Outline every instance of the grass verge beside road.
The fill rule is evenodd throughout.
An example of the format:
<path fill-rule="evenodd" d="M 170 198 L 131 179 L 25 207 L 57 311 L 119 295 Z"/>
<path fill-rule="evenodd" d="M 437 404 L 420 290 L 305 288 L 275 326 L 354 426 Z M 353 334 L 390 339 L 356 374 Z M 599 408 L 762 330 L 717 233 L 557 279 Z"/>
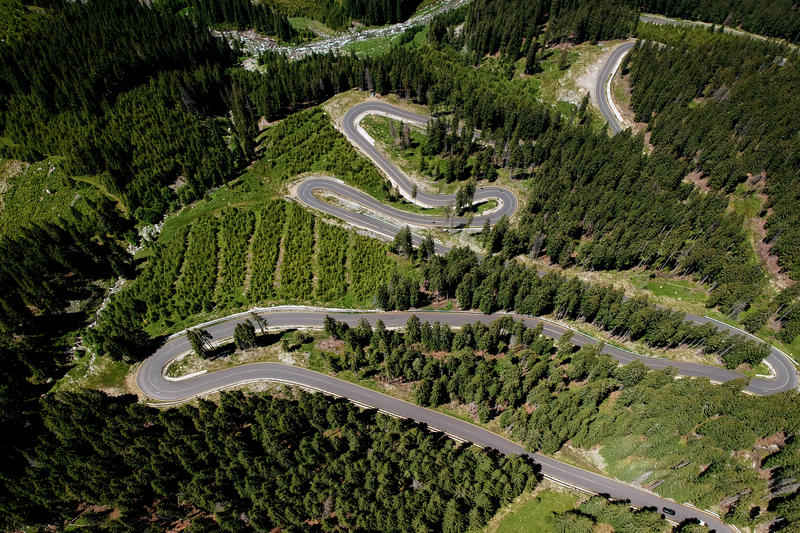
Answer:
<path fill-rule="evenodd" d="M 556 533 L 550 518 L 553 513 L 561 513 L 574 508 L 579 499 L 578 493 L 559 487 L 551 482 L 543 481 L 535 491 L 524 493 L 517 498 L 510 504 L 500 510 L 481 532 L 486 533 L 527 533 L 531 532 L 544 533 Z"/>

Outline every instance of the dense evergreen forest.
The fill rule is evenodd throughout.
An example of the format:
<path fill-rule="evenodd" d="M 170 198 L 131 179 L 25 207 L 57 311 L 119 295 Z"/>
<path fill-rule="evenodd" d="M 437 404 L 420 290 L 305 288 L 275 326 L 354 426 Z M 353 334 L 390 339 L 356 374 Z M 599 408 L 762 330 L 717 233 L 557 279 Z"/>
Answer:
<path fill-rule="evenodd" d="M 530 450 L 556 453 L 566 442 L 587 448 L 602 444 L 610 469 L 629 481 L 642 474 L 658 493 L 706 508 L 721 504 L 727 521 L 748 526 L 780 516 L 774 530 L 792 526 L 798 518 L 798 501 L 791 486 L 800 465 L 795 443 L 771 454 L 757 452 L 756 440 L 774 436 L 781 440 L 785 432 L 797 433 L 799 417 L 796 393 L 769 397 L 754 397 L 740 394 L 743 379 L 718 387 L 704 381 L 675 378 L 674 370 L 649 371 L 639 361 L 621 367 L 595 346 L 573 347 L 568 335 L 557 341 L 541 336 L 541 325 L 531 329 L 507 316 L 488 324 L 476 323 L 452 332 L 447 325 L 422 323 L 413 315 L 403 331 L 387 330 L 380 321 L 373 328 L 365 321 L 352 328 L 329 318 L 324 331 L 345 343 L 341 351 L 325 353 L 333 370 L 356 370 L 381 382 L 413 382 L 413 400 L 422 406 L 465 405 L 476 420 L 484 424 L 493 421 Z M 634 473 L 626 463 L 630 455 L 646 458 L 647 465 Z M 648 522 L 623 527 L 621 531 L 655 531 L 659 526 Z M 757 467 L 771 471 L 770 484 L 760 477 L 756 467 L 741 457 L 755 458 Z M 680 440 L 692 449 L 690 456 L 675 443 Z"/>
<path fill-rule="evenodd" d="M 41 406 L 43 419 L 27 480 L 11 489 L 21 506 L 11 517 L 4 511 L 4 527 L 20 524 L 67 524 L 79 516 L 84 525 L 122 530 L 163 530 L 188 522 L 190 531 L 230 531 L 283 529 L 293 531 L 465 531 L 467 527 L 481 527 L 501 506 L 537 483 L 536 469 L 530 461 L 458 445 L 442 434 L 431 434 L 423 427 L 369 411 L 361 411 L 347 402 L 298 392 L 292 398 L 264 395 L 223 394 L 218 403 L 202 401 L 196 406 L 161 411 L 137 403 L 135 397 L 110 398 L 102 393 L 87 391 L 43 398 Z M 80 509 L 82 502 L 93 502 L 92 509 Z"/>
<path fill-rule="evenodd" d="M 637 13 L 624 3 L 606 0 L 570 1 L 537 0 L 533 1 L 518 0 L 510 1 L 478 0 L 469 4 L 464 28 L 460 37 L 465 41 L 469 49 L 480 56 L 499 52 L 513 60 L 537 53 L 536 41 L 545 24 L 544 44 L 568 41 L 577 43 L 618 38 L 631 34 L 636 27 Z"/>
<path fill-rule="evenodd" d="M 250 155 L 231 147 L 225 125 L 210 115 L 225 115 L 227 95 L 224 70 L 232 64 L 232 52 L 222 43 L 184 17 L 148 8 L 133 0 L 113 2 L 99 1 L 63 4 L 25 28 L 21 39 L 0 48 L 0 78 L 3 154 L 32 162 L 52 153 L 69 157 L 71 175 L 95 174 L 106 189 L 120 197 L 139 220 L 156 221 L 180 199 L 184 201 L 199 197 L 206 188 L 222 183 Z"/>
<path fill-rule="evenodd" d="M 278 0 L 276 4 L 282 4 L 282 10 L 291 15 L 308 17 L 318 20 L 334 30 L 347 30 L 355 21 L 368 26 L 378 26 L 405 21 L 411 17 L 422 2 L 418 0 L 322 0 L 310 2 L 301 2 Z"/>
<path fill-rule="evenodd" d="M 175 12 L 184 12 L 198 25 L 202 27 L 220 27 L 240 30 L 253 29 L 265 35 L 274 35 L 285 41 L 289 41 L 296 34 L 285 16 L 278 13 L 265 3 L 254 3 L 249 0 L 158 0 L 154 5 Z"/>
<path fill-rule="evenodd" d="M 635 6 L 643 12 L 663 14 L 667 16 L 707 22 L 730 27 L 739 27 L 753 33 L 786 39 L 791 42 L 797 42 L 800 37 L 800 13 L 795 2 L 788 0 L 637 0 Z"/>
<path fill-rule="evenodd" d="M 0 386 L 0 525 L 5 529 L 81 524 L 100 529 L 141 530 L 188 526 L 187 531 L 262 529 L 304 530 L 459 531 L 483 526 L 498 508 L 537 484 L 535 468 L 526 461 L 462 446 L 415 426 L 321 396 L 296 393 L 222 395 L 218 401 L 162 410 L 92 391 L 47 393 L 81 350 L 131 363 L 143 358 L 159 335 L 208 316 L 263 303 L 320 303 L 403 310 L 449 299 L 461 309 L 504 310 L 587 322 L 618 338 L 657 348 L 683 347 L 704 352 L 730 369 L 762 362 L 768 346 L 685 322 L 684 315 L 615 289 L 525 267 L 525 257 L 588 270 L 624 270 L 638 267 L 692 277 L 710 288 L 709 305 L 740 319 L 751 332 L 773 323 L 787 344 L 800 335 L 800 283 L 764 299 L 768 278 L 747 240 L 743 218 L 730 209 L 730 198 L 744 183 L 765 196 L 766 243 L 794 280 L 800 271 L 797 53 L 778 45 L 711 32 L 636 25 L 637 10 L 706 20 L 797 41 L 797 8 L 784 2 L 656 2 L 479 0 L 433 19 L 423 43 L 410 47 L 418 28 L 381 56 L 313 55 L 297 62 L 270 52 L 259 57 L 257 72 L 237 67 L 237 53 L 208 29 L 253 29 L 290 42 L 295 36 L 286 15 L 311 15 L 334 29 L 405 21 L 420 6 L 419 0 L 329 0 L 314 8 L 232 0 L 109 1 L 9 0 L 0 8 L 0 157 L 33 162 L 53 158 L 63 173 L 100 192 L 75 200 L 51 219 L 4 221 L 0 244 L 0 360 L 4 366 Z M 733 523 L 790 530 L 800 521 L 797 492 L 798 402 L 795 393 L 757 399 L 741 394 L 742 381 L 719 386 L 633 365 L 620 367 L 592 346 L 579 349 L 505 320 L 458 330 L 411 322 L 403 333 L 329 323 L 328 333 L 345 347 L 324 354 L 331 371 L 408 386 L 421 406 L 459 405 L 532 449 L 554 453 L 568 443 L 585 448 L 602 445 L 611 475 L 632 482 L 649 471 L 654 490 L 677 500 L 716 507 Z M 340 135 L 317 104 L 351 88 L 397 95 L 426 106 L 436 118 L 429 127 L 423 161 L 444 160 L 436 175 L 468 188 L 503 175 L 528 184 L 520 219 L 494 221 L 477 237 L 486 259 L 464 247 L 436 257 L 430 237 L 415 251 L 406 232 L 392 246 L 345 230 L 274 196 L 289 181 L 303 172 L 329 172 L 385 202 L 398 200 L 385 178 Z M 609 135 L 592 127 L 587 101 L 562 114 L 524 84 L 553 48 L 633 35 L 641 40 L 623 67 L 633 86 L 632 106 L 651 135 Z M 604 521 L 622 532 L 666 527 L 658 516 L 593 498 L 560 519 L 566 528 Z M 189 222 L 145 244 L 135 231 L 181 209 Z M 202 211 L 212 190 L 225 184 L 243 201 Z M 644 471 L 631 471 L 628 457 L 646 458 Z M 103 302 L 114 279 L 129 281 Z M 702 189 L 683 180 L 690 171 L 699 174 Z M 137 262 L 124 247 L 145 245 Z M 508 69 L 475 68 L 496 61 Z M 259 135 L 261 118 L 274 123 Z"/>
<path fill-rule="evenodd" d="M 797 149 L 800 129 L 800 102 L 796 97 L 800 88 L 800 72 L 797 53 L 773 44 L 699 30 L 665 30 L 648 26 L 642 33 L 649 39 L 632 53 L 628 62 L 633 89 L 632 102 L 638 120 L 647 121 L 652 132 L 651 141 L 658 147 L 683 160 L 713 189 L 732 193 L 742 182 L 768 196 L 761 215 L 766 219 L 766 233 L 762 238 L 778 258 L 778 262 L 794 280 L 800 276 L 800 216 L 796 207 L 800 201 L 800 180 L 796 179 L 800 162 Z M 796 333 L 800 310 L 787 292 L 784 305 L 772 302 L 753 316 L 750 327 L 757 329 L 775 312 L 787 326 L 781 336 L 789 343 Z"/>

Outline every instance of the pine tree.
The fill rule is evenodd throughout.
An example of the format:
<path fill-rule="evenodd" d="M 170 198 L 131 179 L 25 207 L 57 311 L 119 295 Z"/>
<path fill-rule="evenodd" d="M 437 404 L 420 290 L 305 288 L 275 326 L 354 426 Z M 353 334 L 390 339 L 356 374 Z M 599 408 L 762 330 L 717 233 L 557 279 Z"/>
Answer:
<path fill-rule="evenodd" d="M 538 48 L 538 41 L 534 41 L 529 45 L 528 53 L 526 58 L 525 71 L 526 74 L 531 75 L 537 73 L 540 69 L 537 56 Z"/>
<path fill-rule="evenodd" d="M 188 329 L 186 335 L 195 354 L 202 359 L 206 359 L 211 352 L 213 346 L 211 343 L 212 337 L 207 330 L 200 328 L 196 328 L 192 329 Z"/>
<path fill-rule="evenodd" d="M 238 350 L 245 350 L 256 346 L 256 333 L 254 324 L 249 320 L 244 320 L 246 321 L 237 323 L 234 328 L 234 342 Z"/>

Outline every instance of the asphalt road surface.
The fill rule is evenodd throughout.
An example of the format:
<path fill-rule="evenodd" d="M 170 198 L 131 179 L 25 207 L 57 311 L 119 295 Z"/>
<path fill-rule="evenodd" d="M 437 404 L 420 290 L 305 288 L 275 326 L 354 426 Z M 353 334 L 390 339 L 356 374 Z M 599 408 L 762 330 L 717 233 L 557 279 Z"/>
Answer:
<path fill-rule="evenodd" d="M 610 82 L 625 55 L 635 46 L 635 42 L 626 42 L 617 47 L 608 58 L 602 68 L 596 84 L 595 91 L 599 110 L 607 122 L 613 134 L 621 132 L 623 128 L 612 109 L 609 90 Z M 786 390 L 797 388 L 797 374 L 795 366 L 783 353 L 773 347 L 766 361 L 775 370 L 777 377 L 772 380 L 753 380 L 747 390 L 761 395 L 767 395 Z M 741 330 L 715 320 L 695 315 L 687 314 L 687 320 L 697 324 L 712 323 L 719 329 L 722 329 L 734 334 L 744 334 Z M 654 17 L 643 15 L 639 18 L 644 22 L 650 22 L 676 24 L 683 24 L 683 22 L 667 19 L 650 20 Z"/>
<path fill-rule="evenodd" d="M 692 507 L 677 504 L 648 491 L 565 464 L 540 454 L 528 452 L 519 445 L 470 423 L 310 370 L 274 363 L 249 364 L 178 380 L 165 378 L 166 369 L 175 358 L 192 350 L 183 333 L 168 341 L 141 365 L 136 374 L 137 387 L 149 398 L 165 402 L 180 402 L 245 383 L 268 381 L 295 385 L 348 399 L 359 405 L 423 423 L 456 439 L 495 449 L 504 454 L 527 455 L 540 465 L 543 475 L 579 489 L 630 501 L 635 507 L 670 508 L 676 513 L 670 519 L 678 522 L 690 518 L 700 519 L 719 532 L 733 530 L 717 517 Z M 426 226 L 462 225 L 465 221 L 414 214 L 388 207 L 362 192 L 330 177 L 310 177 L 297 184 L 296 195 L 301 203 L 344 220 L 354 225 L 391 238 L 401 225 Z M 327 312 L 323 310 L 277 310 L 260 313 L 268 319 L 270 328 L 321 328 L 326 315 L 354 325 L 363 317 L 373 324 L 380 319 L 389 327 L 402 327 L 413 313 L 422 321 L 437 321 L 455 328 L 478 321 L 489 322 L 500 316 L 469 312 Z M 419 190 L 412 200 L 413 182 L 376 149 L 359 131 L 358 122 L 366 113 L 383 114 L 415 124 L 425 124 L 429 118 L 378 102 L 367 102 L 352 107 L 345 115 L 342 126 L 345 135 L 381 169 L 406 198 L 427 207 L 452 205 L 454 195 L 432 195 Z M 676 368 L 680 375 L 724 382 L 741 377 L 738 373 L 713 366 L 671 361 L 639 355 L 605 344 L 603 351 L 623 364 L 639 359 L 651 369 Z M 797 373 L 791 362 L 774 347 L 767 360 L 778 375 L 773 379 L 752 379 L 746 390 L 752 393 L 768 395 L 797 388 Z M 621 58 L 635 44 L 627 43 L 613 51 L 601 72 L 597 92 L 599 107 L 615 133 L 622 130 L 608 104 L 606 87 Z M 476 202 L 494 198 L 500 204 L 493 214 L 475 218 L 473 224 L 480 226 L 488 218 L 513 215 L 519 205 L 513 193 L 501 187 L 487 187 L 476 190 Z M 214 341 L 230 338 L 237 322 L 245 320 L 246 316 L 238 315 L 206 326 Z M 558 339 L 567 328 L 536 318 L 511 315 L 531 326 L 543 322 L 545 335 Z M 355 204 L 377 216 L 370 216 L 343 208 L 320 199 L 326 192 L 350 204 Z M 696 323 L 714 323 L 718 328 L 740 333 L 734 328 L 705 317 L 687 314 L 687 320 Z M 578 346 L 597 341 L 576 332 L 571 339 Z M 437 254 L 448 249 L 437 243 Z M 414 236 L 416 245 L 420 237 Z"/>
<path fill-rule="evenodd" d="M 718 531 L 732 531 L 716 517 L 697 509 L 677 504 L 642 489 L 567 465 L 548 457 L 526 451 L 519 445 L 467 422 L 322 374 L 301 368 L 274 363 L 258 363 L 234 367 L 180 380 L 168 380 L 164 376 L 167 367 L 175 358 L 192 350 L 185 335 L 181 334 L 168 341 L 140 365 L 135 380 L 142 393 L 152 399 L 167 402 L 180 402 L 246 383 L 266 381 L 296 385 L 348 399 L 359 405 L 378 409 L 384 412 L 418 421 L 460 440 L 495 449 L 506 454 L 527 455 L 540 465 L 543 475 L 583 490 L 629 501 L 636 507 L 655 507 L 660 513 L 663 507 L 674 509 L 676 513 L 671 519 L 680 521 L 686 518 L 699 518 Z M 455 328 L 478 321 L 488 323 L 504 314 L 486 315 L 475 312 L 350 312 L 277 308 L 259 313 L 268 320 L 269 328 L 321 328 L 326 315 L 354 325 L 363 317 L 373 324 L 380 319 L 389 327 L 402 327 L 413 313 L 422 321 L 443 323 Z M 675 362 L 638 355 L 606 345 L 603 350 L 622 363 L 638 359 L 651 368 L 675 367 L 681 375 L 705 378 L 720 382 L 740 377 L 737 373 L 712 366 Z M 214 340 L 231 338 L 236 323 L 247 319 L 247 314 L 216 322 L 206 327 Z M 529 327 L 543 322 L 545 335 L 558 338 L 566 331 L 564 327 L 532 317 L 512 315 L 516 319 L 524 320 Z M 789 388 L 789 382 L 780 380 L 752 380 L 761 387 L 775 392 Z M 576 332 L 572 340 L 578 346 L 597 341 Z"/>
<path fill-rule="evenodd" d="M 436 220 L 441 218 L 413 214 L 384 205 L 368 195 L 333 178 L 317 176 L 305 179 L 297 184 L 295 193 L 298 201 L 308 207 L 340 219 L 355 227 L 363 229 L 391 240 L 403 225 L 433 227 Z M 316 195 L 320 193 L 332 195 L 373 212 L 369 214 L 354 211 L 329 202 Z M 445 254 L 449 248 L 434 240 L 434 246 L 436 254 Z M 418 247 L 423 239 L 419 235 L 412 233 L 412 244 Z M 425 224 L 416 224 L 416 218 L 425 218 Z M 441 220 L 441 227 L 450 227 L 449 222 Z"/>
<path fill-rule="evenodd" d="M 331 177 L 309 177 L 298 183 L 296 190 L 297 199 L 306 206 L 331 215 L 358 227 L 391 239 L 403 225 L 430 227 L 444 227 L 449 223 L 445 218 L 410 213 L 387 206 L 368 195 Z M 367 101 L 350 108 L 344 115 L 342 129 L 346 137 L 372 160 L 401 191 L 410 195 L 413 182 L 366 139 L 359 130 L 358 123 L 366 114 L 383 114 L 414 124 L 426 124 L 428 117 L 376 101 Z M 747 390 L 755 394 L 766 395 L 797 388 L 797 373 L 794 366 L 783 353 L 773 347 L 766 360 L 778 375 L 773 379 L 752 379 Z M 476 199 L 496 198 L 499 203 L 498 209 L 490 215 L 475 217 L 474 226 L 481 227 L 487 218 L 497 220 L 503 215 L 512 216 L 518 207 L 517 198 L 510 190 L 500 187 L 487 187 L 476 190 Z M 636 43 L 625 43 L 613 51 L 606 62 L 598 80 L 598 86 L 602 85 L 603 90 L 596 89 L 604 116 L 608 113 L 617 126 L 617 132 L 621 129 L 608 105 L 606 88 L 609 80 L 622 58 Z M 741 377 L 738 373 L 716 368 L 708 374 L 710 367 L 702 365 L 683 366 L 663 360 L 649 358 L 651 368 L 675 365 L 683 375 L 708 378 L 720 382 Z M 316 193 L 327 193 L 371 212 L 375 215 L 356 212 L 325 201 Z M 417 199 L 426 205 L 449 205 L 454 195 L 434 195 L 418 192 Z M 687 321 L 698 324 L 712 323 L 718 328 L 737 334 L 743 334 L 740 330 L 706 317 L 687 314 Z M 628 362 L 637 356 L 618 350 L 613 355 L 623 362 Z M 439 254 L 447 253 L 448 247 L 436 242 L 435 251 Z M 419 246 L 422 237 L 412 234 L 413 245 Z M 458 217 L 451 224 L 457 226 L 466 222 Z"/>
<path fill-rule="evenodd" d="M 343 133 L 348 140 L 374 163 L 408 201 L 424 207 L 438 207 L 453 206 L 455 199 L 455 194 L 432 194 L 418 189 L 416 195 L 413 194 L 414 182 L 375 147 L 373 143 L 364 135 L 359 127 L 360 120 L 365 116 L 371 114 L 387 116 L 410 124 L 425 125 L 430 119 L 425 116 L 415 113 L 378 101 L 368 101 L 352 106 L 344 115 L 341 127 Z M 451 221 L 441 217 L 414 214 L 388 207 L 362 192 L 332 178 L 317 177 L 300 182 L 297 195 L 302 203 L 310 202 L 311 191 L 327 191 L 347 198 L 386 218 L 395 220 L 400 224 L 431 227 L 454 226 L 463 226 L 468 221 L 463 217 L 454 217 Z M 474 194 L 474 203 L 478 204 L 493 199 L 498 202 L 498 206 L 488 215 L 479 215 L 474 217 L 471 227 L 481 227 L 487 218 L 496 221 L 504 215 L 511 217 L 518 210 L 518 200 L 511 191 L 503 187 L 479 187 Z M 313 207 L 318 210 L 323 208 L 316 202 Z"/>
<path fill-rule="evenodd" d="M 603 117 L 607 121 L 613 135 L 623 130 L 623 126 L 617 118 L 613 110 L 610 100 L 609 88 L 611 79 L 619 66 L 623 58 L 636 44 L 632 42 L 627 42 L 617 47 L 610 55 L 603 66 L 596 82 L 595 89 L 595 93 L 598 107 Z"/>

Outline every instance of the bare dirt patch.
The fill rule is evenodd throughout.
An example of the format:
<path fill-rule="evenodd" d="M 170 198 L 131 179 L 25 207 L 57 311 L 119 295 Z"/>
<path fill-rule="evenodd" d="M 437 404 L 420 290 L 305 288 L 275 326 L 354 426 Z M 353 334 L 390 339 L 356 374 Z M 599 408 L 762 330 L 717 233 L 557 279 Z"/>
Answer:
<path fill-rule="evenodd" d="M 12 188 L 11 179 L 26 171 L 30 165 L 21 161 L 9 159 L 0 162 L 0 212 L 5 208 L 5 194 Z"/>
<path fill-rule="evenodd" d="M 588 450 L 580 448 L 574 448 L 570 445 L 569 447 L 575 452 L 579 454 L 584 457 L 602 471 L 605 471 L 607 466 L 605 460 L 600 453 L 600 447 L 598 446 L 592 448 Z"/>
<path fill-rule="evenodd" d="M 753 243 L 755 250 L 768 272 L 770 277 L 778 288 L 783 289 L 792 285 L 794 281 L 786 274 L 778 263 L 778 256 L 772 253 L 772 243 L 767 241 L 766 222 L 773 212 L 772 208 L 768 208 L 764 216 L 756 216 L 748 218 L 745 223 L 753 234 Z M 756 175 L 748 174 L 746 185 L 755 190 L 755 195 L 763 206 L 767 204 L 769 198 L 764 191 L 766 180 L 766 174 L 762 172 Z"/>
<path fill-rule="evenodd" d="M 591 449 L 586 449 L 572 446 L 571 442 L 569 441 L 553 456 L 557 459 L 580 468 L 602 474 L 605 474 L 606 463 L 600 453 L 600 447 L 595 447 Z"/>
<path fill-rule="evenodd" d="M 392 396 L 407 400 L 412 399 L 412 394 L 413 384 L 409 382 L 403 382 L 396 379 L 386 380 L 380 377 L 375 380 L 382 387 L 386 393 Z"/>
<path fill-rule="evenodd" d="M 133 394 L 139 397 L 140 401 L 146 398 L 141 392 L 136 383 L 136 372 L 132 370 L 125 378 L 124 382 L 127 390 L 126 393 Z"/>
<path fill-rule="evenodd" d="M 754 447 L 762 447 L 768 449 L 773 452 L 778 451 L 778 449 L 786 444 L 787 439 L 787 435 L 785 432 L 781 431 L 770 436 L 756 440 Z"/>
<path fill-rule="evenodd" d="M 340 355 L 344 353 L 345 346 L 345 342 L 340 340 L 328 339 L 324 339 L 316 342 L 315 344 L 316 348 L 322 351 L 332 352 Z"/>
<path fill-rule="evenodd" d="M 617 390 L 613 392 L 609 395 L 606 405 L 608 409 L 614 406 L 619 396 L 620 396 L 622 392 L 621 390 Z"/>
<path fill-rule="evenodd" d="M 602 69 L 608 58 L 616 47 L 622 41 L 612 41 L 610 42 L 599 43 L 598 52 L 594 54 L 585 61 L 575 65 L 574 82 L 578 89 L 581 90 L 582 94 L 589 93 L 591 103 L 597 106 L 597 96 L 594 91 Z M 577 103 L 581 103 L 579 99 Z"/>
<path fill-rule="evenodd" d="M 752 226 L 755 232 L 761 236 L 761 239 L 756 242 L 756 251 L 760 259 L 771 277 L 779 288 L 783 289 L 791 285 L 795 282 L 784 272 L 782 267 L 778 263 L 778 256 L 771 252 L 772 245 L 764 240 L 766 237 L 766 218 L 757 217 L 753 221 Z"/>
<path fill-rule="evenodd" d="M 258 128 L 259 132 L 276 125 L 282 122 L 285 119 L 274 120 L 276 121 L 270 121 L 265 117 L 262 116 L 258 122 Z"/>
<path fill-rule="evenodd" d="M 454 304 L 452 300 L 439 298 L 435 300 L 428 306 L 432 309 L 437 310 L 449 309 L 450 306 Z M 453 309 L 460 309 L 456 304 Z"/>
<path fill-rule="evenodd" d="M 704 177 L 704 173 L 701 171 L 692 171 L 687 174 L 684 178 L 684 180 L 691 183 L 697 187 L 697 188 L 706 193 L 711 192 L 711 188 L 708 184 L 708 180 Z"/>

